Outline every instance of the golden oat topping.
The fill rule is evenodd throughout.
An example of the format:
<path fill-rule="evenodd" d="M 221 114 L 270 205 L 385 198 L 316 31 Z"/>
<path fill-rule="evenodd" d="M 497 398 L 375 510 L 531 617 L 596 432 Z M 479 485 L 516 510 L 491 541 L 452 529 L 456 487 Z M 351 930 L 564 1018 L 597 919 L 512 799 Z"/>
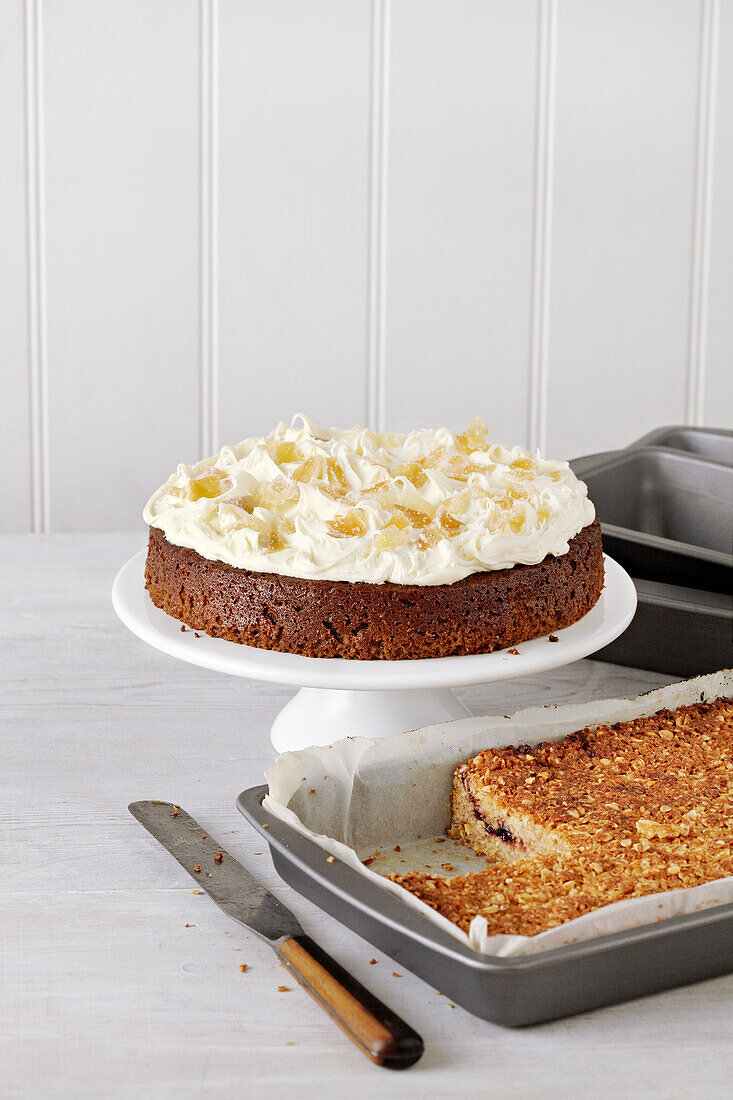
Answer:
<path fill-rule="evenodd" d="M 733 874 L 733 699 L 680 707 L 633 721 L 579 731 L 559 742 L 487 750 L 458 768 L 455 779 L 469 792 L 477 813 L 508 821 L 517 840 L 523 833 L 549 838 L 549 854 L 525 857 L 489 866 L 483 871 L 450 879 L 418 872 L 390 877 L 467 931 L 474 916 L 485 916 L 489 934 L 534 935 L 613 901 L 697 885 Z"/>

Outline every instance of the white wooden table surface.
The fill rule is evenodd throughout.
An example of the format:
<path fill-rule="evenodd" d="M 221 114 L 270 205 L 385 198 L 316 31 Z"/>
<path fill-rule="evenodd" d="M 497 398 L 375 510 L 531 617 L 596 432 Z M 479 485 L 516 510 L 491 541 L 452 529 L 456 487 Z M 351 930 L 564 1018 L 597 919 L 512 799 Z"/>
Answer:
<path fill-rule="evenodd" d="M 344 1096 L 669 1097 L 730 1097 L 733 1092 L 733 976 L 530 1029 L 510 1031 L 475 1019 L 424 983 L 394 963 L 278 882 L 264 845 L 234 809 L 235 794 L 260 780 L 272 754 L 268 734 L 271 720 L 290 695 L 289 689 L 230 678 L 186 666 L 147 648 L 117 622 L 108 597 L 115 570 L 144 543 L 142 534 L 79 536 L 1 538 L 2 756 L 0 811 L 5 886 L 0 901 L 3 984 L 0 1094 L 14 1096 L 117 1097 Z M 414 1026 L 424 1037 L 427 1051 L 419 1065 L 400 1075 L 372 1067 L 282 970 L 267 947 L 224 916 L 205 896 L 195 896 L 188 875 L 131 819 L 126 805 L 141 797 L 178 801 L 293 909 L 309 933 Z M 631 694 L 667 681 L 657 675 L 584 660 L 567 669 L 523 681 L 461 692 L 475 713 L 507 712 L 535 703 Z"/>

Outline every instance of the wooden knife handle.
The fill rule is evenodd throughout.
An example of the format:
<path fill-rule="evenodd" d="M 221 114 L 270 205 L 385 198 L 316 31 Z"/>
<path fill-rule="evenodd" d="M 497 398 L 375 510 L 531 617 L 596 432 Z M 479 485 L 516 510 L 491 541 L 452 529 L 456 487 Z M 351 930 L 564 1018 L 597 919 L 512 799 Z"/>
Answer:
<path fill-rule="evenodd" d="M 332 1018 L 352 1042 L 375 1064 L 392 1069 L 406 1068 L 417 1062 L 424 1050 L 423 1040 L 414 1030 L 357 981 L 307 935 L 299 935 L 284 941 L 278 952 L 282 960 L 297 980 L 316 1001 Z"/>

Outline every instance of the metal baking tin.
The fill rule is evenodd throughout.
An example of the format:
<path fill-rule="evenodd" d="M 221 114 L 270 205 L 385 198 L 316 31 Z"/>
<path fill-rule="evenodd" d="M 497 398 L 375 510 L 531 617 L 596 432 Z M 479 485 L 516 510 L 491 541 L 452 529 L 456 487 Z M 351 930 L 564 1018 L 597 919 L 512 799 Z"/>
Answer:
<path fill-rule="evenodd" d="M 269 845 L 275 870 L 288 885 L 474 1015 L 504 1026 L 517 1027 L 563 1017 L 720 975 L 733 971 L 733 904 L 727 904 L 534 955 L 503 958 L 483 955 L 452 937 L 398 897 L 382 889 L 336 858 L 327 863 L 323 848 L 262 808 L 266 785 L 245 790 L 236 801 L 238 809 Z"/>
<path fill-rule="evenodd" d="M 612 643 L 593 655 L 594 659 L 686 677 L 693 676 L 730 665 L 733 659 L 733 599 L 726 593 L 710 592 L 634 578 L 638 601 L 635 617 L 622 635 Z"/>
<path fill-rule="evenodd" d="M 708 461 L 689 454 L 653 447 L 633 447 L 627 450 L 583 457 L 571 463 L 576 474 L 585 481 L 601 521 L 605 549 L 636 578 L 716 592 L 730 592 L 733 581 L 733 466 Z"/>
<path fill-rule="evenodd" d="M 694 427 L 683 425 L 674 425 L 655 429 L 635 442 L 631 447 L 658 447 L 691 455 L 707 460 L 733 466 L 733 430 Z"/>

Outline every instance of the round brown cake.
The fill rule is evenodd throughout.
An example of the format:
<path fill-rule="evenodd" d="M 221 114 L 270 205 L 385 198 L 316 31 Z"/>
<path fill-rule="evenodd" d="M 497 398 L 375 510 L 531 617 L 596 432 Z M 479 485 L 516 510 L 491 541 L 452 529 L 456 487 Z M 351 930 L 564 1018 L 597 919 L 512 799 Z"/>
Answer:
<path fill-rule="evenodd" d="M 373 432 L 362 427 L 324 430 L 299 413 L 290 425 L 281 423 L 266 437 L 249 438 L 191 466 L 182 464 L 148 501 L 143 515 L 150 529 L 145 585 L 155 606 L 198 631 L 245 645 L 315 657 L 392 660 L 486 653 L 560 630 L 584 616 L 600 597 L 604 575 L 600 527 L 585 487 L 566 462 L 489 441 L 486 425 L 477 418 L 459 435 L 445 428 L 417 430 L 407 434 Z"/>
<path fill-rule="evenodd" d="M 151 526 L 145 575 L 148 594 L 159 608 L 193 628 L 224 639 L 264 649 L 283 650 L 308 656 L 398 660 L 486 653 L 562 629 L 581 619 L 594 605 L 602 592 L 604 575 L 600 525 L 597 518 L 572 539 L 567 553 L 559 557 L 548 555 L 541 563 L 476 573 L 447 585 L 379 584 L 305 579 L 239 569 L 223 562 L 207 560 L 192 550 L 169 543 L 161 530 Z"/>

